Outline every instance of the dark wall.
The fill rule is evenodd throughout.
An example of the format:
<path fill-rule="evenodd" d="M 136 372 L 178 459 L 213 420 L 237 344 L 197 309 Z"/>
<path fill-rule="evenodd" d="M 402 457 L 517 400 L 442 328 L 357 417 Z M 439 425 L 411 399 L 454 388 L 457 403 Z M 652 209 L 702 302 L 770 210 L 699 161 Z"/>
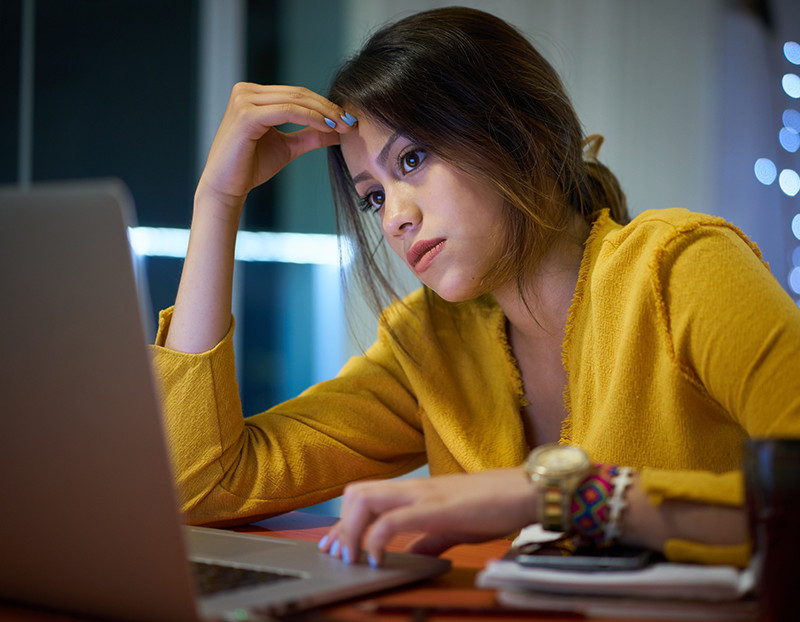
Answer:
<path fill-rule="evenodd" d="M 38 0 L 35 5 L 34 104 L 32 181 L 107 176 L 119 176 L 129 185 L 136 201 L 140 224 L 184 226 L 190 214 L 192 190 L 195 183 L 196 103 L 196 3 L 192 0 Z M 16 30 L 14 56 L 18 67 L 20 1 L 1 2 L 3 33 Z M 4 97 L 2 109 L 3 136 L 16 135 L 18 105 Z M 19 80 L 3 80 L 3 92 L 18 98 Z M 2 66 L 11 78 L 16 77 L 13 67 Z M 4 181 L 16 181 L 16 175 L 5 172 Z"/>
<path fill-rule="evenodd" d="M 0 184 L 17 182 L 18 166 L 17 156 L 19 135 L 18 131 L 20 80 L 20 40 L 21 0 L 6 1 L 0 2 Z"/>
<path fill-rule="evenodd" d="M 32 182 L 110 176 L 122 178 L 132 190 L 140 225 L 186 228 L 190 225 L 193 193 L 197 181 L 199 0 L 36 0 L 35 25 Z M 296 394 L 312 382 L 311 344 L 312 267 L 281 264 L 248 264 L 241 266 L 244 296 L 237 326 L 243 337 L 238 355 L 241 390 L 246 413 L 261 410 Z M 324 92 L 333 69 L 338 64 L 341 35 L 341 2 L 328 0 L 246 0 L 245 80 L 256 82 L 298 84 Z M 276 180 L 251 193 L 243 225 L 251 229 L 333 232 L 333 215 L 323 151 L 298 160 Z M 0 183 L 18 183 L 18 160 L 21 26 L 24 0 L 0 0 Z M 149 258 L 146 263 L 154 315 L 174 302 L 182 264 L 180 259 Z"/>

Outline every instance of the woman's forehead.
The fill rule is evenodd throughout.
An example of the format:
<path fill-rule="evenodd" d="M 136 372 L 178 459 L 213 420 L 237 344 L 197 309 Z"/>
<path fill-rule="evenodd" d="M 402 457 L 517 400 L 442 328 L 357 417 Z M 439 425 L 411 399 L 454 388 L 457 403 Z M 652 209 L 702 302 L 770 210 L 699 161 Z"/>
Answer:
<path fill-rule="evenodd" d="M 397 144 L 409 141 L 403 135 L 366 115 L 361 114 L 355 131 L 341 135 L 340 142 L 342 153 L 351 175 L 357 176 L 363 168 L 378 166 L 382 168 L 386 165 L 390 154 Z"/>

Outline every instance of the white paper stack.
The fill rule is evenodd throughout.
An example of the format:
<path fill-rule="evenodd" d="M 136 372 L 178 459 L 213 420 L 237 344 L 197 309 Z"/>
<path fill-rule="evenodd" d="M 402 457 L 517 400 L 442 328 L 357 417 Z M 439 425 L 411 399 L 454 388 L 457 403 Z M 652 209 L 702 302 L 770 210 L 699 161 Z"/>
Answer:
<path fill-rule="evenodd" d="M 476 583 L 478 587 L 498 589 L 498 602 L 510 606 L 580 613 L 588 617 L 645 617 L 655 619 L 749 620 L 758 618 L 757 602 L 754 596 L 759 563 L 756 558 L 744 571 L 731 566 L 714 566 L 665 562 L 652 564 L 638 570 L 588 571 L 574 571 L 525 566 L 508 558 L 489 562 L 477 576 Z"/>

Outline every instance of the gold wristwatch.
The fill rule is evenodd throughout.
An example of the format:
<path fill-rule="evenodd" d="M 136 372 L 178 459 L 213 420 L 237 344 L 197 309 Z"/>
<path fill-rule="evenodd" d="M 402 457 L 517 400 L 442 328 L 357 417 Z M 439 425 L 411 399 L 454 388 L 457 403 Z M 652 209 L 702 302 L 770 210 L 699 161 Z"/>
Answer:
<path fill-rule="evenodd" d="M 544 529 L 552 531 L 568 531 L 570 524 L 570 508 L 572 496 L 580 483 L 592 468 L 587 454 L 578 447 L 570 445 L 546 444 L 533 450 L 524 463 L 524 467 L 537 489 L 540 521 Z"/>

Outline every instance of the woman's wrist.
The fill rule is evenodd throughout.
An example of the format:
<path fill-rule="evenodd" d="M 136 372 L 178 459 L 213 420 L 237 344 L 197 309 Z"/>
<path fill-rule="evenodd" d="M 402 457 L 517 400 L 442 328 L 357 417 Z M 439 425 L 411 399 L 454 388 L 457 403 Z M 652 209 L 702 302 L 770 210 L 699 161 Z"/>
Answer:
<path fill-rule="evenodd" d="M 528 472 L 522 465 L 511 469 L 516 475 L 518 481 L 521 481 L 521 498 L 520 509 L 524 518 L 523 526 L 531 525 L 540 522 L 538 496 L 540 493 L 539 486 L 531 478 Z"/>
<path fill-rule="evenodd" d="M 228 331 L 231 320 L 231 307 L 236 238 L 241 208 L 232 209 L 216 200 L 215 195 L 199 188 L 196 194 L 189 244 L 176 299 L 172 323 L 165 344 L 167 348 L 183 352 L 198 353 L 207 351 L 216 346 Z"/>
<path fill-rule="evenodd" d="M 530 495 L 524 509 L 531 520 L 526 524 L 540 523 L 546 529 L 573 534 L 598 546 L 608 546 L 619 540 L 623 527 L 623 517 L 628 504 L 628 491 L 636 476 L 633 469 L 612 464 L 591 463 L 587 455 L 578 447 L 554 446 L 541 446 L 533 451 L 521 468 L 522 474 L 528 481 Z"/>
<path fill-rule="evenodd" d="M 239 224 L 247 195 L 241 196 L 233 195 L 220 192 L 204 182 L 202 177 L 195 191 L 193 209 L 193 223 L 197 218 L 211 217 L 219 224 L 225 224 L 238 230 Z"/>

